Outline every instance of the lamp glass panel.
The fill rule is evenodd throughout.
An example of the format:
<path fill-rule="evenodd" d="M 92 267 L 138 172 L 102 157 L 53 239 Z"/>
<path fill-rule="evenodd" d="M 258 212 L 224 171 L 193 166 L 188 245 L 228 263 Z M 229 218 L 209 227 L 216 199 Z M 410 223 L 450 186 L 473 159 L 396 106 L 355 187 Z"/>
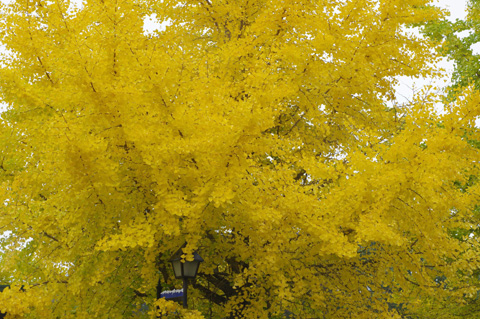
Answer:
<path fill-rule="evenodd" d="M 184 263 L 184 276 L 192 278 L 196 276 L 197 271 L 199 264 L 199 262 L 197 261 L 188 261 Z"/>
<path fill-rule="evenodd" d="M 172 261 L 172 264 L 175 275 L 175 277 L 180 278 L 182 277 L 182 268 L 181 261 L 179 260 L 175 260 L 177 261 Z"/>

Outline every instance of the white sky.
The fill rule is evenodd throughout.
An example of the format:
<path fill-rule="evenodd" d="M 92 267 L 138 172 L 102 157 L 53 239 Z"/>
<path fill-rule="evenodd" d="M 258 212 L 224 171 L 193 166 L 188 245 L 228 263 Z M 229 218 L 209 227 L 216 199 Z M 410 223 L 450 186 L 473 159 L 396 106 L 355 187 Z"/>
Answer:
<path fill-rule="evenodd" d="M 440 68 L 445 69 L 446 72 L 444 78 L 434 81 L 428 78 L 413 79 L 406 77 L 400 77 L 396 96 L 398 103 L 404 103 L 410 101 L 414 93 L 419 91 L 426 85 L 432 84 L 441 88 L 444 88 L 449 85 L 454 66 L 453 62 L 444 58 L 437 66 Z M 465 18 L 466 14 L 467 0 L 436 0 L 433 4 L 450 11 L 450 16 L 447 18 L 451 21 L 455 21 L 457 19 L 461 19 Z M 480 46 L 475 47 L 471 46 L 474 53 L 480 53 Z"/>
<path fill-rule="evenodd" d="M 450 11 L 451 15 L 448 20 L 454 21 L 457 19 L 463 19 L 466 15 L 466 11 L 467 1 L 465 0 L 438 0 L 434 1 L 434 5 L 435 4 Z"/>

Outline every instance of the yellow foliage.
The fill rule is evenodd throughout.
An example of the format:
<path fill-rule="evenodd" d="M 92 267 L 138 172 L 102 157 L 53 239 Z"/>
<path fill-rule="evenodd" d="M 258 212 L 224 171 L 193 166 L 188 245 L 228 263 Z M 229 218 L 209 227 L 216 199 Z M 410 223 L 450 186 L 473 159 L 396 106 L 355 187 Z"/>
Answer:
<path fill-rule="evenodd" d="M 429 71 L 424 64 L 433 60 L 430 43 L 401 32 L 405 24 L 430 20 L 440 15 L 423 0 L 296 1 L 260 0 L 215 1 L 87 0 L 78 6 L 68 0 L 36 1 L 17 0 L 1 6 L 0 40 L 6 49 L 0 70 L 1 96 L 9 108 L 2 116 L 0 173 L 2 178 L 0 228 L 12 232 L 4 241 L 3 267 L 11 273 L 13 282 L 26 286 L 24 291 L 0 293 L 3 308 L 12 313 L 39 318 L 93 318 L 154 317 L 157 305 L 162 312 L 193 319 L 210 311 L 220 317 L 267 318 L 291 312 L 301 317 L 364 318 L 397 316 L 386 304 L 395 295 L 402 303 L 429 292 L 439 271 L 451 278 L 466 264 L 448 263 L 477 245 L 450 239 L 449 228 L 468 226 L 479 188 L 475 186 L 464 193 L 454 182 L 465 183 L 469 176 L 477 174 L 478 151 L 464 139 L 465 130 L 474 132 L 474 118 L 480 111 L 477 96 L 440 116 L 435 114 L 429 97 L 409 107 L 387 107 L 384 102 L 394 97 L 395 76 L 418 76 Z M 169 258 L 185 241 L 184 258 L 190 260 L 195 249 L 204 259 L 199 277 L 190 290 L 197 311 L 184 311 L 172 303 L 155 299 L 159 280 L 163 289 L 179 287 L 170 269 Z M 144 18 L 153 17 L 166 25 L 151 34 L 144 33 Z M 139 310 L 146 302 L 149 312 Z"/>

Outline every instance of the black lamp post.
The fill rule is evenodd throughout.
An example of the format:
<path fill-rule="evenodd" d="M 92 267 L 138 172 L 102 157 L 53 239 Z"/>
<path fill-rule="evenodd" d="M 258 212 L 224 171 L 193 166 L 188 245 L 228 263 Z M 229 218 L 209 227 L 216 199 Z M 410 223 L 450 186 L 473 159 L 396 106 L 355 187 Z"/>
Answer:
<path fill-rule="evenodd" d="M 185 244 L 171 257 L 170 261 L 172 264 L 175 276 L 178 279 L 183 279 L 183 307 L 188 309 L 187 300 L 187 289 L 188 284 L 187 280 L 190 278 L 195 278 L 197 274 L 200 263 L 204 261 L 202 257 L 196 252 L 193 253 L 193 257 L 194 257 L 192 261 L 188 261 L 182 258 L 183 252 L 183 248 L 187 245 Z"/>

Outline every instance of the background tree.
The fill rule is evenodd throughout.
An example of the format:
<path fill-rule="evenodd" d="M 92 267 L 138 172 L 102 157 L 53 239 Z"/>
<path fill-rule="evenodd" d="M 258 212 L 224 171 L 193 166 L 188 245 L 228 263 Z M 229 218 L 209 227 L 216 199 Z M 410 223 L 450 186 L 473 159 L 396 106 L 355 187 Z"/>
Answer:
<path fill-rule="evenodd" d="M 185 258 L 196 248 L 206 261 L 194 287 L 195 307 L 212 317 L 271 318 L 289 313 L 300 317 L 351 318 L 393 317 L 388 302 L 414 302 L 429 293 L 444 293 L 436 279 L 439 271 L 452 281 L 460 265 L 448 262 L 477 244 L 451 240 L 448 229 L 467 226 L 477 189 L 462 192 L 453 182 L 465 183 L 476 172 L 477 150 L 461 137 L 473 124 L 479 110 L 474 98 L 468 113 L 460 104 L 442 116 L 435 115 L 430 95 L 410 108 L 387 107 L 384 101 L 393 99 L 396 75 L 419 76 L 433 71 L 424 67 L 432 58 L 430 42 L 406 34 L 401 27 L 439 17 L 439 12 L 422 0 L 392 1 L 248 1 L 158 1 L 86 0 L 79 7 L 68 1 L 20 1 L 1 6 L 1 41 L 7 49 L 0 72 L 1 95 L 9 110 L 2 115 L 2 210 L 0 227 L 11 232 L 5 243 L 4 263 L 17 281 L 0 295 L 2 311 L 34 318 L 116 318 L 154 315 L 137 311 L 142 302 L 164 311 L 176 309 L 173 304 L 155 298 L 158 281 L 163 288 L 175 286 L 167 259 L 186 241 Z M 143 20 L 152 15 L 169 26 L 151 35 L 144 34 Z M 200 316 L 198 311 L 184 311 L 184 317 Z"/>
<path fill-rule="evenodd" d="M 465 19 L 451 22 L 443 18 L 421 24 L 423 33 L 438 44 L 437 51 L 442 55 L 454 61 L 454 72 L 452 78 L 452 84 L 447 90 L 447 95 L 443 102 L 445 110 L 462 104 L 465 111 L 475 113 L 476 107 L 471 103 L 476 103 L 479 87 L 479 55 L 475 51 L 474 45 L 478 43 L 479 25 L 478 13 L 480 8 L 480 1 L 470 0 L 467 6 L 467 15 Z M 479 267 L 474 263 L 466 269 L 457 272 L 459 282 L 447 284 L 443 288 L 451 292 L 447 297 L 435 298 L 427 298 L 415 315 L 419 318 L 468 318 L 478 316 L 478 291 L 480 291 L 479 283 Z M 478 242 L 479 228 L 479 208 L 478 203 L 472 210 L 472 215 L 467 221 L 471 224 L 466 227 L 454 227 L 449 231 L 453 239 L 471 244 L 469 251 L 458 255 L 455 262 L 466 264 L 472 261 L 472 255 L 477 254 L 476 242 Z M 476 148 L 480 146 L 477 139 L 478 123 L 465 130 L 463 138 Z M 462 192 L 469 192 L 471 188 L 477 187 L 478 175 L 471 175 L 465 183 L 457 182 L 456 184 Z M 470 293 L 456 293 L 456 292 L 468 289 Z"/>
<path fill-rule="evenodd" d="M 454 61 L 454 70 L 452 78 L 451 96 L 455 96 L 463 88 L 472 85 L 478 90 L 480 87 L 478 82 L 480 65 L 479 55 L 473 51 L 472 45 L 479 42 L 479 38 L 478 30 L 480 29 L 478 15 L 480 8 L 480 2 L 476 0 L 469 0 L 467 4 L 467 15 L 465 20 L 457 19 L 454 23 L 446 19 L 433 20 L 423 24 L 423 31 L 425 35 L 439 44 L 439 53 L 448 58 Z"/>

